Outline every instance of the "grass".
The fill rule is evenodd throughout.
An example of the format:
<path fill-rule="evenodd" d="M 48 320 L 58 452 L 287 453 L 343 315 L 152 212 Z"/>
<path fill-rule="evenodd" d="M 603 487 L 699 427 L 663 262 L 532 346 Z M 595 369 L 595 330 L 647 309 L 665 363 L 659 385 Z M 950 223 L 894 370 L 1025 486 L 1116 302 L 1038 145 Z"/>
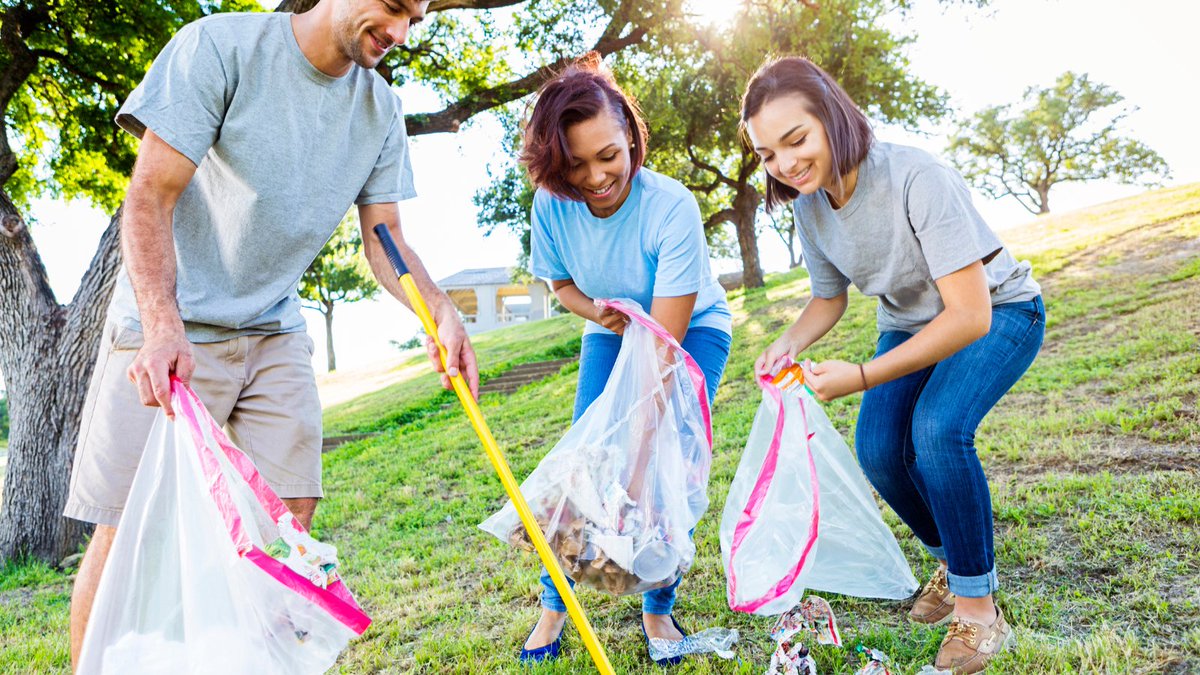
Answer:
<path fill-rule="evenodd" d="M 1049 317 L 1045 347 L 1029 373 L 986 419 L 976 441 L 992 484 L 1002 589 L 998 597 L 1019 633 L 1019 645 L 996 661 L 993 673 L 1183 673 L 1200 671 L 1200 479 L 1196 459 L 1200 426 L 1200 185 L 1190 185 L 1044 219 L 1008 236 L 1020 257 L 1031 259 L 1045 292 Z M 503 493 L 459 407 L 425 374 L 325 411 L 327 432 L 382 432 L 326 455 L 326 491 L 316 522 L 317 535 L 337 545 L 344 556 L 345 577 L 376 622 L 342 655 L 337 672 L 520 673 L 513 656 L 537 615 L 537 561 L 480 533 L 476 525 L 504 503 Z M 716 524 L 760 395 L 749 377 L 755 352 L 798 314 L 809 284 L 802 270 L 770 277 L 767 288 L 731 294 L 736 345 L 714 408 L 714 455 L 709 512 L 696 531 L 699 558 L 681 589 L 677 615 L 688 628 L 724 626 L 739 629 L 738 662 L 705 657 L 685 661 L 680 673 L 762 673 L 770 654 L 769 620 L 731 613 L 725 603 Z M 67 575 L 38 563 L 23 562 L 0 569 L 0 672 L 66 672 Z M 485 396 L 482 411 L 519 477 L 528 474 L 568 426 L 576 373 L 570 368 L 508 396 Z M 888 652 L 899 673 L 912 673 L 933 659 L 943 629 L 914 627 L 902 620 L 907 605 L 830 596 L 849 649 L 815 648 L 821 672 L 852 673 L 860 664 L 851 647 L 861 642 Z M 479 336 L 475 342 L 491 376 L 523 361 L 571 354 L 578 349 L 579 321 L 566 317 Z M 639 601 L 584 590 L 580 597 L 618 672 L 652 672 L 638 630 Z M 873 352 L 874 303 L 854 295 L 847 317 L 810 356 L 866 359 Z M 533 674 L 590 672 L 590 662 L 574 628 L 569 628 L 563 661 L 529 669 Z M 911 535 L 886 507 L 883 512 L 920 578 L 933 570 Z M 851 439 L 858 402 L 854 395 L 826 407 L 836 426 Z"/>

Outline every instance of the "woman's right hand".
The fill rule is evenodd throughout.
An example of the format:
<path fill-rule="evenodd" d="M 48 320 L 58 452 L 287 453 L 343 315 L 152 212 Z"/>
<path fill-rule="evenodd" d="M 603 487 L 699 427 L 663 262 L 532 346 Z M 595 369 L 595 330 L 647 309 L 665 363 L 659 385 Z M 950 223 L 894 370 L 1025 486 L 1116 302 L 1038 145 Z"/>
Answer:
<path fill-rule="evenodd" d="M 756 360 L 754 369 L 756 376 L 760 377 L 775 373 L 787 357 L 794 361 L 798 351 L 794 340 L 786 332 L 765 349 Z"/>
<path fill-rule="evenodd" d="M 624 330 L 630 321 L 629 317 L 617 310 L 607 307 L 599 308 L 595 318 L 593 319 L 596 323 L 618 335 L 623 335 Z"/>

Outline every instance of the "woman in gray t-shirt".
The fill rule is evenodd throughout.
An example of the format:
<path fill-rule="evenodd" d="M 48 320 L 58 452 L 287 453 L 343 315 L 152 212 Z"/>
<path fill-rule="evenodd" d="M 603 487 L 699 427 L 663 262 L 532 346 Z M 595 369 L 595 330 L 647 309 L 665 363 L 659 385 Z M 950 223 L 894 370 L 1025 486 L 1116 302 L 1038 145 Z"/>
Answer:
<path fill-rule="evenodd" d="M 767 64 L 750 80 L 742 105 L 742 121 L 746 135 L 765 164 L 768 208 L 792 201 L 805 262 L 811 278 L 812 297 L 797 320 L 755 362 L 758 375 L 772 372 L 823 337 L 843 317 L 850 283 L 877 299 L 878 349 L 866 365 L 834 360 L 804 366 L 805 381 L 822 401 L 865 390 L 856 431 L 856 448 L 863 470 L 876 489 L 941 564 L 909 614 L 914 621 L 932 624 L 952 620 L 934 665 L 959 672 L 979 672 L 1012 634 L 991 596 L 997 586 L 990 492 L 973 443 L 978 423 L 1030 366 L 1043 340 L 1045 314 L 1028 262 L 1017 262 L 973 208 L 966 185 L 958 173 L 920 149 L 876 142 L 866 117 L 827 73 L 803 58 L 783 58 Z"/>

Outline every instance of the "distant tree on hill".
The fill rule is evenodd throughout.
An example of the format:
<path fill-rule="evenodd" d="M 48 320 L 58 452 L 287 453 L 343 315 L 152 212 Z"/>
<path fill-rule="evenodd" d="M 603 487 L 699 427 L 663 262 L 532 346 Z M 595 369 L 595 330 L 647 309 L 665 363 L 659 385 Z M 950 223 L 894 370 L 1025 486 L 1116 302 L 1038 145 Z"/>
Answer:
<path fill-rule="evenodd" d="M 325 317 L 327 357 L 327 369 L 331 372 L 337 369 L 332 329 L 335 305 L 339 303 L 350 303 L 375 297 L 380 289 L 365 260 L 361 254 L 362 242 L 358 219 L 352 210 L 342 221 L 333 235 L 305 272 L 300 281 L 298 291 L 305 307 L 319 312 Z"/>
<path fill-rule="evenodd" d="M 1049 190 L 1058 183 L 1106 179 L 1128 184 L 1156 185 L 1170 174 L 1167 164 L 1157 153 L 1139 141 L 1119 135 L 1118 125 L 1137 108 L 1121 108 L 1108 115 L 1103 113 L 1124 101 L 1124 97 L 1106 85 L 1069 71 L 1059 76 L 1052 88 L 1029 87 L 1024 94 L 1025 108 L 1014 112 L 1011 105 L 987 107 L 962 123 L 952 137 L 947 151 L 966 179 L 993 198 L 1012 196 L 1033 214 L 1049 213 Z"/>

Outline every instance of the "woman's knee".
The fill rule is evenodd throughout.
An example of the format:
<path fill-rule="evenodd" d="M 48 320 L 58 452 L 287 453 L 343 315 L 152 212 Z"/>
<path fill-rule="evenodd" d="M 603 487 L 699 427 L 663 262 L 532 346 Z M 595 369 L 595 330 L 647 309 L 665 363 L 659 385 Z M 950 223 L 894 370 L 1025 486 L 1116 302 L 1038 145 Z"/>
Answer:
<path fill-rule="evenodd" d="M 929 411 L 925 412 L 918 410 L 913 419 L 912 428 L 912 437 L 918 464 L 925 462 L 953 461 L 965 456 L 974 454 L 974 429 L 966 428 L 962 419 L 951 410 Z"/>

